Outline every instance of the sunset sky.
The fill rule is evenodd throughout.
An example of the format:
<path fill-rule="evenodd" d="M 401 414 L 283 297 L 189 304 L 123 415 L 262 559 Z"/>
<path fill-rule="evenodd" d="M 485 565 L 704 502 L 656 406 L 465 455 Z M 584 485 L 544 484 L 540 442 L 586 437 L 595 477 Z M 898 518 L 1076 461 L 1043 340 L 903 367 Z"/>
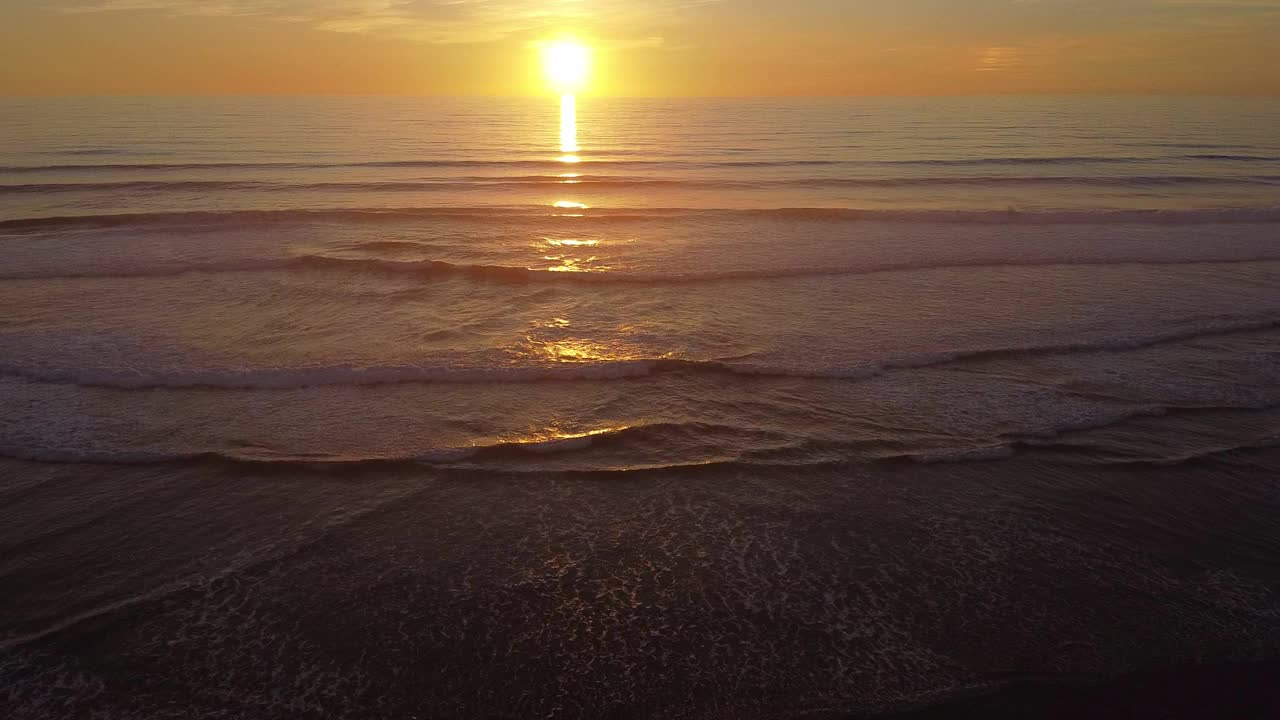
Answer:
<path fill-rule="evenodd" d="M 549 40 L 570 37 L 593 47 L 595 71 L 587 93 L 629 96 L 740 95 L 906 95 L 1063 92 L 1280 95 L 1280 0 L 0 0 L 0 94 L 325 94 L 522 95 L 545 92 L 536 48 Z"/>

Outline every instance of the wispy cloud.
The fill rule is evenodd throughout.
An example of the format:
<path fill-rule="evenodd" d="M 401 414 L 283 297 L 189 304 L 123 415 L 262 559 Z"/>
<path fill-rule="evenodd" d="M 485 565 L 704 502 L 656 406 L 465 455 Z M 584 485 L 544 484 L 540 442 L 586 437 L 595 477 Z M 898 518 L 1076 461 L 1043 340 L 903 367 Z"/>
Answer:
<path fill-rule="evenodd" d="M 65 13 L 91 13 L 133 11 L 150 11 L 176 16 L 260 16 L 305 24 L 321 30 L 348 33 L 379 34 L 437 43 L 491 41 L 530 32 L 560 29 L 621 28 L 643 34 L 656 25 L 677 21 L 683 13 L 720 0 L 652 0 L 643 4 L 630 0 L 85 0 L 60 7 Z"/>
<path fill-rule="evenodd" d="M 1005 72 L 1018 69 L 1023 65 L 1023 49 L 1015 46 L 994 46 L 986 48 L 981 52 L 976 70 L 982 72 Z"/>

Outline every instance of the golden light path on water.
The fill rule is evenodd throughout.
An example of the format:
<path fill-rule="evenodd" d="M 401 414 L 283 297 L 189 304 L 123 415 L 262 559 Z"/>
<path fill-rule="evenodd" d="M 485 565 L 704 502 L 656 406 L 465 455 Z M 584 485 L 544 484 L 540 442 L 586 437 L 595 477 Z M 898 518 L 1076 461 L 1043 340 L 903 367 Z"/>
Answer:
<path fill-rule="evenodd" d="M 559 147 L 562 154 L 557 161 L 569 165 L 581 163 L 581 157 L 577 154 L 581 149 L 578 140 L 577 110 L 576 97 L 571 94 L 563 94 L 560 99 L 561 108 L 560 117 Z M 552 207 L 558 210 L 586 210 L 589 206 L 581 202 L 568 199 L 561 199 L 553 202 Z M 581 172 L 564 172 L 559 175 L 561 185 L 575 185 L 581 183 Z M 561 217 L 581 217 L 583 213 L 556 213 Z M 562 271 L 575 270 L 571 265 L 551 269 Z"/>
<path fill-rule="evenodd" d="M 525 346 L 516 352 L 556 364 L 569 364 L 638 359 L 646 354 L 619 341 L 603 342 L 577 338 L 540 339 L 530 335 L 525 338 Z M 599 238 L 563 237 L 544 237 L 532 245 L 541 260 L 551 264 L 541 267 L 546 271 L 564 273 L 603 272 L 611 268 L 592 264 L 599 258 L 595 255 L 579 255 L 574 251 L 591 250 L 602 243 Z M 551 452 L 568 447 L 589 444 L 594 437 L 628 429 L 627 425 L 582 429 L 564 428 L 559 421 L 551 421 L 543 429 L 536 429 L 507 440 L 534 452 Z M 565 91 L 560 97 L 559 162 L 571 167 L 582 162 L 578 131 L 576 95 Z M 548 57 L 548 70 L 553 82 L 566 89 L 581 81 L 585 73 L 585 50 L 574 49 L 572 54 L 563 45 L 552 49 Z M 561 198 L 551 203 L 556 217 L 581 218 L 589 206 L 577 199 Z M 541 323 L 540 329 L 567 332 L 573 324 L 569 318 L 554 317 Z M 582 173 L 567 170 L 558 174 L 559 185 L 570 186 L 582 184 Z M 572 62 L 557 56 L 557 52 L 571 57 Z M 625 337 L 627 328 L 619 327 L 620 335 Z"/>
<path fill-rule="evenodd" d="M 576 97 L 570 94 L 566 94 L 561 97 L 560 132 L 560 151 L 567 154 L 575 153 L 580 150 L 577 138 Z"/>

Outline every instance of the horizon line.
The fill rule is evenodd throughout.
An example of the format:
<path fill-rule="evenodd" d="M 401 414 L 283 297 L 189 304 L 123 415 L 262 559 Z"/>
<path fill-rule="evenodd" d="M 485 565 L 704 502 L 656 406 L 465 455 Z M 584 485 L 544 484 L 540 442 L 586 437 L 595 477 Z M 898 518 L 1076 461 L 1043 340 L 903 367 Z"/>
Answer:
<path fill-rule="evenodd" d="M 815 94 L 763 94 L 759 95 L 715 94 L 697 95 L 693 94 L 665 95 L 650 94 L 620 95 L 585 93 L 572 93 L 579 98 L 608 100 L 655 99 L 685 100 L 696 99 L 785 99 L 942 98 L 1092 97 L 1175 98 L 1228 98 L 1280 100 L 1280 93 L 1188 93 L 1109 91 L 1045 91 L 1039 92 L 977 93 L 909 93 Z M 0 93 L 0 99 L 146 98 L 151 99 L 174 98 L 360 98 L 473 99 L 530 100 L 559 98 L 561 94 L 461 94 L 340 92 L 318 93 L 305 92 L 253 93 L 151 93 L 107 92 L 103 93 Z"/>

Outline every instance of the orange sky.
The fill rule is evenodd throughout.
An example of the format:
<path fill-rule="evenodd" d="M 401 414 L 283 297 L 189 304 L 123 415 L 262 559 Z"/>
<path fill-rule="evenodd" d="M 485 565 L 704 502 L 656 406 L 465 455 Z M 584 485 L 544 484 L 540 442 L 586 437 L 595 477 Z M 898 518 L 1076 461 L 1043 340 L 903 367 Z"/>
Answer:
<path fill-rule="evenodd" d="M 572 36 L 594 47 L 595 71 L 587 92 L 603 95 L 901 95 L 1069 92 L 1280 95 L 1280 0 L 12 0 L 0 5 L 0 94 L 412 94 L 519 95 L 546 92 L 535 46 L 548 39 Z"/>

